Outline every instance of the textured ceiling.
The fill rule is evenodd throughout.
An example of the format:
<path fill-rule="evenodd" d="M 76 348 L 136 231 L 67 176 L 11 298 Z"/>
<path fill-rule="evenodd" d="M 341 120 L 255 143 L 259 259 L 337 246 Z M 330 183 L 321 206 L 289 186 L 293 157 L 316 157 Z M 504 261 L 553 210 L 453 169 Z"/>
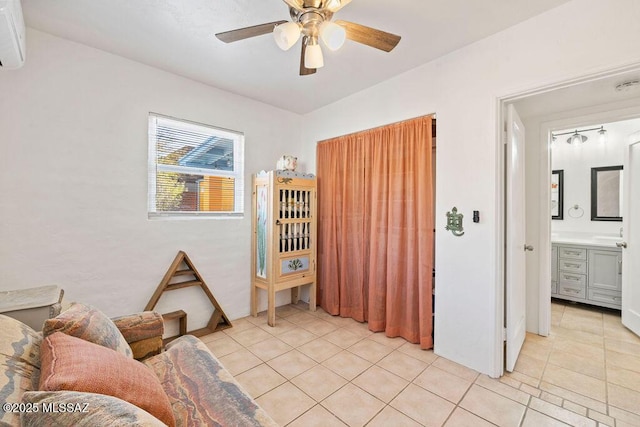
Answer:
<path fill-rule="evenodd" d="M 335 15 L 334 19 L 351 21 L 400 35 L 402 39 L 394 51 L 387 53 L 349 41 L 337 52 L 325 51 L 325 66 L 313 75 L 301 77 L 299 71 L 300 42 L 286 53 L 278 49 L 270 34 L 229 44 L 222 43 L 214 37 L 215 33 L 289 18 L 287 6 L 279 0 L 22 0 L 27 26 L 134 60 L 284 109 L 299 113 L 309 112 L 378 83 L 559 5 L 569 0 L 354 0 Z"/>

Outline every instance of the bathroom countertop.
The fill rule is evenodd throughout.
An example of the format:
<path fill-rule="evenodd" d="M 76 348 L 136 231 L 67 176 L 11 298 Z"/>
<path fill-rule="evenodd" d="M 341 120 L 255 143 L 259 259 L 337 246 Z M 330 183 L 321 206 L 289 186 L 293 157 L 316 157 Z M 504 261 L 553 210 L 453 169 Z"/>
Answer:
<path fill-rule="evenodd" d="M 602 234 L 596 235 L 588 233 L 582 233 L 575 232 L 571 233 L 551 233 L 551 243 L 562 244 L 584 245 L 614 248 L 616 248 L 616 243 L 624 240 L 620 236 L 613 234 Z"/>

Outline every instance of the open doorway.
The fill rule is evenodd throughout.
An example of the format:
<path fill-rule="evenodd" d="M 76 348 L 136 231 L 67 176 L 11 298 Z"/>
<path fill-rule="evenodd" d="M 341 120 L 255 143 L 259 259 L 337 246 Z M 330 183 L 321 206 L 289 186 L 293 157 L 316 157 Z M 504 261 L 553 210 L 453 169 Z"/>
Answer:
<path fill-rule="evenodd" d="M 526 163 L 525 193 L 526 197 L 526 234 L 525 245 L 535 247 L 535 251 L 527 254 L 526 265 L 526 304 L 527 332 L 544 336 L 549 335 L 551 319 L 552 245 L 551 240 L 551 205 L 552 153 L 551 132 L 559 133 L 570 128 L 581 128 L 606 123 L 615 123 L 640 117 L 640 88 L 634 82 L 640 81 L 640 70 L 635 69 L 596 78 L 582 83 L 545 91 L 503 102 L 504 107 L 512 104 L 523 119 L 526 135 L 525 153 Z M 577 204 L 584 210 L 584 216 L 590 218 L 590 202 Z M 576 205 L 566 201 L 563 210 L 565 216 L 568 209 Z M 612 231 L 608 229 L 600 235 L 614 238 Z M 506 291 L 508 295 L 510 283 L 506 283 Z M 581 185 L 589 185 L 589 181 L 583 181 Z M 621 86 L 624 90 L 615 90 Z"/>
<path fill-rule="evenodd" d="M 623 156 L 620 144 L 637 126 L 640 115 L 640 90 L 616 91 L 616 86 L 624 82 L 640 80 L 640 70 L 629 73 L 570 87 L 523 99 L 515 104 L 522 117 L 527 133 L 526 156 L 526 203 L 527 207 L 526 230 L 526 242 L 539 249 L 527 255 L 527 331 L 545 336 L 549 334 L 551 320 L 550 303 L 552 280 L 552 232 L 556 241 L 558 233 L 584 232 L 596 236 L 609 237 L 614 244 L 617 233 L 624 225 L 624 221 L 591 221 L 591 187 L 590 180 L 591 168 L 621 165 Z M 563 174 L 564 186 L 563 208 L 562 219 L 552 219 L 551 192 L 551 179 L 558 177 L 551 172 L 567 169 L 574 168 L 570 175 L 568 170 Z M 557 135 L 557 142 L 552 142 L 552 135 L 583 129 L 601 128 L 606 123 L 610 130 L 607 140 L 611 143 L 604 148 L 597 131 L 583 133 L 591 139 L 578 148 L 564 141 L 573 135 Z M 575 194 L 575 188 L 580 188 L 579 194 Z M 584 163 L 578 170 L 577 164 Z M 574 158 L 567 158 L 573 152 Z M 574 193 L 566 194 L 572 188 Z M 554 162 L 553 153 L 558 158 Z M 577 95 L 585 92 L 590 95 Z M 582 217 L 573 218 L 569 215 Z"/>
<path fill-rule="evenodd" d="M 585 126 L 576 126 L 550 131 L 551 194 L 550 209 L 551 271 L 549 307 L 553 307 L 550 300 L 555 300 L 560 304 L 588 311 L 608 313 L 612 319 L 617 316 L 619 322 L 622 308 L 622 263 L 624 235 L 624 228 L 638 226 L 640 218 L 623 217 L 623 208 L 628 203 L 624 194 L 624 154 L 629 136 L 640 129 L 640 116 L 617 121 L 601 122 L 590 122 Z M 597 322 L 590 326 L 588 320 L 582 325 L 573 324 L 574 318 L 562 319 L 562 310 L 549 309 L 551 319 L 540 315 L 540 324 L 550 319 L 550 328 L 560 328 L 565 326 L 603 336 L 603 326 Z M 547 314 L 547 308 L 541 292 L 541 312 Z"/>

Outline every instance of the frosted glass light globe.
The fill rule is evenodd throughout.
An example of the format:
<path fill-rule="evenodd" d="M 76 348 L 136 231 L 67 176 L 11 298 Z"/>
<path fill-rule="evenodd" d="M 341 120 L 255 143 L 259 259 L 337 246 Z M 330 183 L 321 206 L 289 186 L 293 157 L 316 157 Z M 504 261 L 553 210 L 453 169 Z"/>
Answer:
<path fill-rule="evenodd" d="M 338 24 L 329 21 L 325 21 L 319 26 L 320 36 L 324 43 L 330 50 L 334 51 L 340 49 L 343 45 L 346 39 L 346 30 Z"/>
<path fill-rule="evenodd" d="M 279 25 L 274 28 L 273 33 L 274 38 L 279 48 L 285 51 L 289 49 L 296 43 L 299 38 L 301 33 L 300 28 L 298 23 L 294 22 L 289 22 Z"/>
<path fill-rule="evenodd" d="M 315 43 L 306 46 L 304 62 L 306 68 L 311 69 L 315 69 L 320 68 L 324 66 L 323 57 L 322 51 L 319 44 Z"/>

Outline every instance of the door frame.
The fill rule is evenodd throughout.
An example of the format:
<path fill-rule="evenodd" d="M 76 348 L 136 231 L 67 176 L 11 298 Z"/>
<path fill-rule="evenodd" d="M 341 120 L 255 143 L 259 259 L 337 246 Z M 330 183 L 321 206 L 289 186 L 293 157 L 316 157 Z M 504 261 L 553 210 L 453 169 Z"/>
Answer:
<path fill-rule="evenodd" d="M 496 277 L 500 279 L 497 291 L 494 371 L 498 377 L 503 375 L 505 370 L 505 339 L 506 287 L 506 241 L 505 234 L 507 217 L 505 213 L 507 193 L 505 134 L 504 124 L 507 120 L 507 105 L 529 97 L 544 94 L 552 91 L 595 81 L 634 71 L 640 71 L 640 62 L 607 69 L 567 79 L 547 83 L 539 86 L 500 96 L 495 97 L 496 119 L 496 140 L 499 174 L 499 183 L 497 219 L 499 233 L 497 237 L 499 252 L 496 258 Z M 551 291 L 550 287 L 551 275 L 551 240 L 550 236 L 551 224 L 549 197 L 551 164 L 549 144 L 540 159 L 541 170 L 540 213 L 539 231 L 547 230 L 540 235 L 539 262 L 540 277 L 538 285 L 539 305 L 539 331 L 549 334 L 551 318 L 550 305 Z M 546 128 L 541 129 L 541 139 L 544 135 L 548 141 L 552 126 L 563 126 L 550 121 Z M 637 117 L 636 113 L 640 111 L 640 107 L 632 107 L 619 110 L 622 115 L 625 110 L 634 110 L 629 118 Z M 596 113 L 600 117 L 605 117 L 607 111 Z M 542 304 L 548 300 L 550 304 Z M 527 283 L 527 288 L 532 284 Z"/>
<path fill-rule="evenodd" d="M 632 286 L 630 282 L 632 275 L 631 261 L 633 253 L 638 254 L 638 249 L 634 247 L 635 241 L 632 241 L 633 226 L 625 224 L 624 233 L 620 232 L 629 246 L 624 245 L 621 250 L 622 274 L 622 280 L 627 279 L 626 283 L 623 282 L 622 291 L 622 305 L 621 310 L 622 324 L 631 332 L 640 336 L 640 317 L 636 311 L 638 307 L 637 294 L 631 290 Z M 626 143 L 623 164 L 625 171 L 623 187 L 624 201 L 628 201 L 623 207 L 623 223 L 625 218 L 631 218 L 632 203 L 630 203 L 632 197 L 631 184 L 638 185 L 634 177 L 637 172 L 637 168 L 631 168 L 632 154 L 636 145 L 640 146 L 640 130 L 630 134 Z"/>

